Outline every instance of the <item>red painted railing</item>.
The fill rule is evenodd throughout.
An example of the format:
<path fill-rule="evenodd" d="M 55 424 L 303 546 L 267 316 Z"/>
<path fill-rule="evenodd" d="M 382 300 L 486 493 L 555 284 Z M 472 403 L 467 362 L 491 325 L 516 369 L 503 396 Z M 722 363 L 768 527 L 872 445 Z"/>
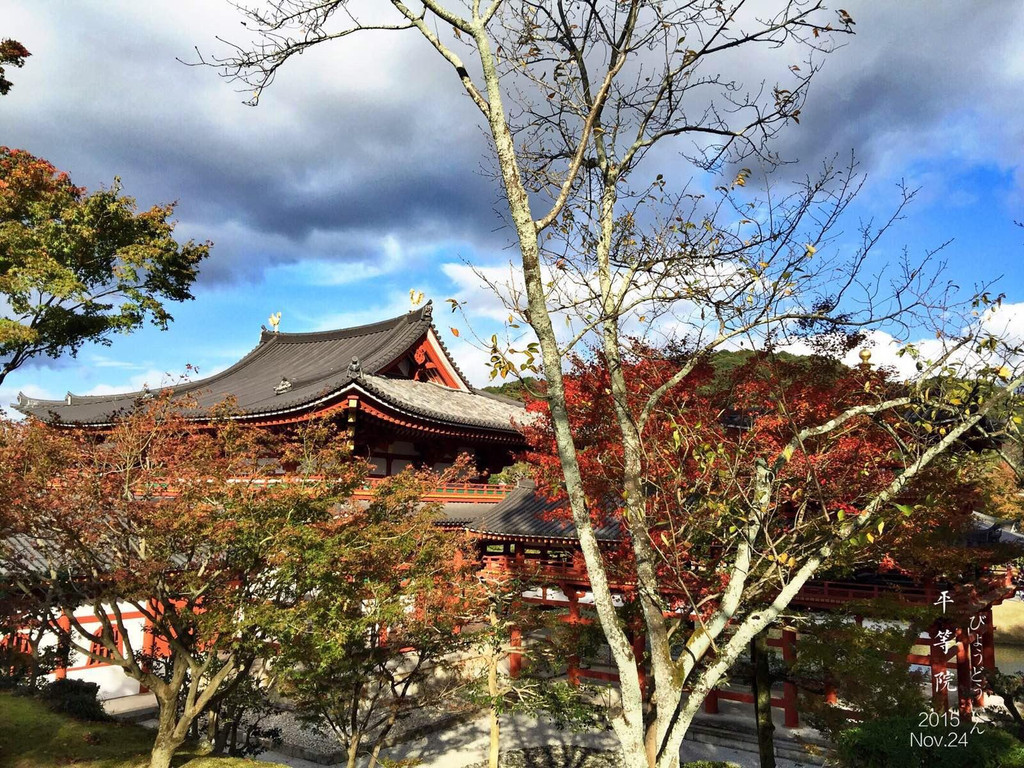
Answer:
<path fill-rule="evenodd" d="M 475 502 L 494 503 L 502 500 L 514 489 L 515 485 L 473 483 L 450 483 L 441 485 L 426 494 L 425 499 L 429 501 L 452 502 Z M 362 488 L 356 491 L 356 496 L 369 496 L 376 485 L 386 478 L 369 478 Z"/>
<path fill-rule="evenodd" d="M 451 502 L 474 502 L 495 503 L 505 498 L 516 486 L 507 484 L 464 483 L 443 483 L 426 494 L 424 499 L 428 501 Z M 285 484 L 319 482 L 322 478 L 313 476 L 309 477 L 295 477 L 282 476 L 250 478 L 241 477 L 229 479 L 227 483 L 248 483 L 267 486 Z M 360 488 L 356 489 L 353 496 L 362 499 L 369 498 L 375 488 L 387 478 L 379 477 L 372 477 L 366 479 Z M 179 494 L 179 489 L 170 483 L 152 484 L 151 496 L 162 497 L 171 497 Z"/>

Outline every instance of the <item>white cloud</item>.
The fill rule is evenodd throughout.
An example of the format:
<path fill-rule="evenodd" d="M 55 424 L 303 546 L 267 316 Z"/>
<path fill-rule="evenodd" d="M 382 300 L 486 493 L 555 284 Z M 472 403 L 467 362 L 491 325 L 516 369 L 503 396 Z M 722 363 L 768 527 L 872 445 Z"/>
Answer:
<path fill-rule="evenodd" d="M 75 392 L 76 395 L 113 395 L 128 392 L 140 391 L 144 389 L 155 390 L 181 383 L 184 372 L 176 374 L 172 372 L 161 370 L 157 368 L 151 368 L 113 384 L 106 383 L 98 384 L 83 392 Z"/>
<path fill-rule="evenodd" d="M 17 400 L 17 396 L 19 392 L 30 398 L 51 400 L 56 399 L 55 395 L 42 387 L 29 383 L 16 388 L 8 385 L 0 386 L 0 412 L 13 420 L 20 420 L 25 417 L 11 407 Z"/>

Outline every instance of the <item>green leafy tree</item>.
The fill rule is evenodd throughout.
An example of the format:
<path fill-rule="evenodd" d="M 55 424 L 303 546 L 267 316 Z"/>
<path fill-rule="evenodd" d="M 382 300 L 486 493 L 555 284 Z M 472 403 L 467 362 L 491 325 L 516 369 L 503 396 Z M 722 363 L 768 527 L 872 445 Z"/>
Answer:
<path fill-rule="evenodd" d="M 288 611 L 273 603 L 246 608 L 248 619 L 278 638 L 280 653 L 274 664 L 282 691 L 306 722 L 337 739 L 347 753 L 346 764 L 353 768 L 367 751 L 371 768 L 376 764 L 386 739 L 412 711 L 449 701 L 463 685 L 459 655 L 472 646 L 472 634 L 461 630 L 482 614 L 473 558 L 463 555 L 461 540 L 436 525 L 437 504 L 423 504 L 423 495 L 439 481 L 433 473 L 407 471 L 379 484 L 368 504 L 345 508 L 320 527 L 296 530 L 293 538 L 281 541 L 276 575 L 292 594 Z"/>
<path fill-rule="evenodd" d="M 856 725 L 858 721 L 875 718 L 910 718 L 930 707 L 925 692 L 925 676 L 906 664 L 906 658 L 921 633 L 922 621 L 895 605 L 882 609 L 889 621 L 858 626 L 846 615 L 821 614 L 804 619 L 797 660 L 788 674 L 807 695 L 802 699 L 802 707 L 814 725 L 835 740 L 841 732 Z M 837 691 L 839 702 L 834 706 L 821 697 L 830 688 Z M 893 621 L 893 616 L 901 616 L 907 620 Z"/>
<path fill-rule="evenodd" d="M 486 594 L 487 619 L 476 633 L 478 657 L 469 661 L 471 678 L 476 677 L 467 690 L 470 699 L 488 710 L 490 733 L 488 768 L 499 768 L 501 718 L 516 714 L 548 718 L 560 728 L 583 730 L 593 727 L 600 719 L 601 707 L 593 703 L 591 690 L 585 686 L 572 684 L 561 677 L 564 658 L 579 654 L 581 645 L 580 626 L 567 626 L 559 613 L 544 610 L 523 601 L 522 594 L 530 583 L 516 578 L 485 582 L 483 588 Z M 513 674 L 510 658 L 513 652 L 519 655 L 521 667 Z M 526 644 L 523 638 L 541 634 Z"/>
<path fill-rule="evenodd" d="M 200 262 L 208 256 L 210 243 L 178 242 L 173 238 L 173 204 L 157 205 L 140 213 L 134 198 L 122 195 L 120 182 L 116 177 L 112 186 L 89 193 L 47 161 L 22 150 L 0 146 L 0 380 L 38 354 L 56 358 L 65 353 L 75 354 L 85 342 L 109 343 L 113 332 L 128 333 L 140 327 L 147 319 L 162 329 L 173 319 L 164 303 L 189 300 Z"/>
<path fill-rule="evenodd" d="M 1005 729 L 1011 731 L 1018 739 L 1024 739 L 1024 674 L 1019 673 L 1005 674 L 997 669 L 987 674 L 986 682 L 991 691 L 1003 699 L 1003 708 L 994 710 L 995 718 Z"/>
<path fill-rule="evenodd" d="M 101 444 L 95 432 L 57 429 L 36 421 L 0 422 L 0 581 L 0 606 L 9 600 L 38 616 L 71 654 L 117 667 L 152 691 L 158 703 L 158 724 L 150 759 L 150 768 L 166 768 L 202 713 L 239 687 L 258 662 L 274 656 L 276 639 L 258 619 L 272 609 L 282 614 L 294 610 L 291 583 L 280 578 L 288 543 L 332 524 L 335 509 L 343 508 L 365 477 L 365 467 L 352 461 L 326 426 L 312 424 L 290 435 L 276 435 L 231 421 L 207 425 L 185 419 L 180 410 L 190 405 L 160 397 L 105 432 Z M 124 616 L 130 612 L 145 617 L 148 640 L 134 642 Z M 277 482 L 283 467 L 299 465 L 307 472 L 292 482 Z M 87 621 L 81 610 L 86 607 L 99 623 Z"/>

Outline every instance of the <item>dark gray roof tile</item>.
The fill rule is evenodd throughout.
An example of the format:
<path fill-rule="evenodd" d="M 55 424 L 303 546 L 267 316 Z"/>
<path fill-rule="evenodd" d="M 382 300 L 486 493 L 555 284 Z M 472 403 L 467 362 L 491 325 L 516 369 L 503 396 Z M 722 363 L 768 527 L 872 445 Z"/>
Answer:
<path fill-rule="evenodd" d="M 447 423 L 456 423 L 512 432 L 518 431 L 515 425 L 524 423 L 528 416 L 522 403 L 492 398 L 473 391 L 456 390 L 434 383 L 369 375 L 363 375 L 354 382 L 375 395 L 397 407 L 423 417 Z"/>
<path fill-rule="evenodd" d="M 522 407 L 482 395 L 416 381 L 390 379 L 378 376 L 417 343 L 431 330 L 431 304 L 385 321 L 357 327 L 313 333 L 272 333 L 264 330 L 257 347 L 233 366 L 214 376 L 170 388 L 173 396 L 194 398 L 196 407 L 185 415 L 200 419 L 208 416 L 210 409 L 230 398 L 234 398 L 241 417 L 261 417 L 309 409 L 325 399 L 339 397 L 350 387 L 360 385 L 396 407 L 439 421 L 513 432 L 512 417 L 523 412 Z M 103 426 L 137 407 L 153 393 L 144 391 L 100 396 L 69 396 L 64 400 L 40 400 L 19 395 L 15 409 L 52 423 Z"/>
<path fill-rule="evenodd" d="M 552 513 L 564 505 L 565 501 L 552 501 L 540 493 L 531 481 L 522 481 L 519 486 L 500 502 L 492 507 L 475 522 L 467 524 L 467 529 L 476 533 L 512 537 L 578 540 L 575 525 L 569 520 L 553 518 Z M 613 542 L 620 540 L 619 525 L 613 521 L 594 529 L 600 541 Z"/>

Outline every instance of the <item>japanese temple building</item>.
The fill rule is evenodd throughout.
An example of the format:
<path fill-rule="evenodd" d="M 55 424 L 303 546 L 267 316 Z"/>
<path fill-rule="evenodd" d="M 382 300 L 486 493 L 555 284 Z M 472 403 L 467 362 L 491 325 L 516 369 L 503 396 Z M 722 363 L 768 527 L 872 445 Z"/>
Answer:
<path fill-rule="evenodd" d="M 197 419 L 207 418 L 211 409 L 232 397 L 234 419 L 269 428 L 333 414 L 349 426 L 354 454 L 371 462 L 375 476 L 391 475 L 413 462 L 442 469 L 464 450 L 474 456 L 481 479 L 509 464 L 509 454 L 525 445 L 515 422 L 525 417 L 522 403 L 473 389 L 448 352 L 432 326 L 432 304 L 404 315 L 369 325 L 315 333 L 280 333 L 263 330 L 257 347 L 231 367 L 211 377 L 168 388 L 176 396 L 188 396 L 195 407 L 190 413 Z M 53 424 L 103 428 L 154 393 L 146 391 L 100 396 L 79 396 L 68 393 L 63 401 L 40 400 L 19 395 L 15 409 Z"/>
<path fill-rule="evenodd" d="M 525 444 L 521 429 L 528 416 L 522 403 L 473 388 L 444 345 L 432 324 L 432 308 L 429 303 L 404 315 L 365 326 L 311 333 L 281 333 L 263 330 L 257 347 L 235 364 L 214 376 L 170 388 L 173 397 L 189 397 L 189 418 L 207 420 L 211 409 L 229 397 L 234 400 L 233 418 L 270 429 L 330 414 L 344 424 L 354 455 L 370 461 L 373 478 L 394 474 L 411 464 L 443 470 L 462 452 L 474 457 L 477 475 L 472 482 L 439 486 L 431 498 L 444 503 L 443 526 L 468 530 L 478 541 L 482 574 L 520 572 L 536 587 L 525 594 L 529 600 L 567 610 L 568 622 L 591 623 L 589 583 L 572 524 L 550 514 L 555 506 L 526 482 L 515 486 L 487 484 L 486 479 L 510 463 Z M 935 707 L 948 708 L 951 692 L 964 713 L 984 702 L 978 686 L 980 670 L 995 666 L 991 607 L 1014 594 L 1010 571 L 983 576 L 945 622 L 938 622 L 918 642 L 928 650 L 905 660 L 931 669 Z M 104 428 L 154 394 L 148 391 L 99 396 L 68 395 L 62 400 L 40 400 L 19 394 L 15 409 L 56 426 Z M 896 585 L 879 581 L 809 582 L 792 603 L 795 609 L 843 611 L 848 603 L 887 595 L 920 605 L 936 605 L 947 585 Z M 136 693 L 126 678 L 91 661 L 59 671 L 100 682 L 105 698 Z M 568 679 L 614 680 L 613 671 L 569 658 Z M 787 682 L 773 704 L 784 709 L 786 726 L 798 725 L 796 686 Z M 705 702 L 706 712 L 718 712 L 719 699 L 752 702 L 750 692 L 714 691 Z M 772 644 L 781 647 L 785 659 L 795 658 L 797 634 L 786 626 Z M 622 542 L 618 526 L 609 524 L 596 531 L 599 539 L 611 548 Z M 642 658 L 645 641 L 638 631 L 633 638 L 637 657 Z M 614 589 L 628 600 L 631 585 L 619 582 Z"/>

